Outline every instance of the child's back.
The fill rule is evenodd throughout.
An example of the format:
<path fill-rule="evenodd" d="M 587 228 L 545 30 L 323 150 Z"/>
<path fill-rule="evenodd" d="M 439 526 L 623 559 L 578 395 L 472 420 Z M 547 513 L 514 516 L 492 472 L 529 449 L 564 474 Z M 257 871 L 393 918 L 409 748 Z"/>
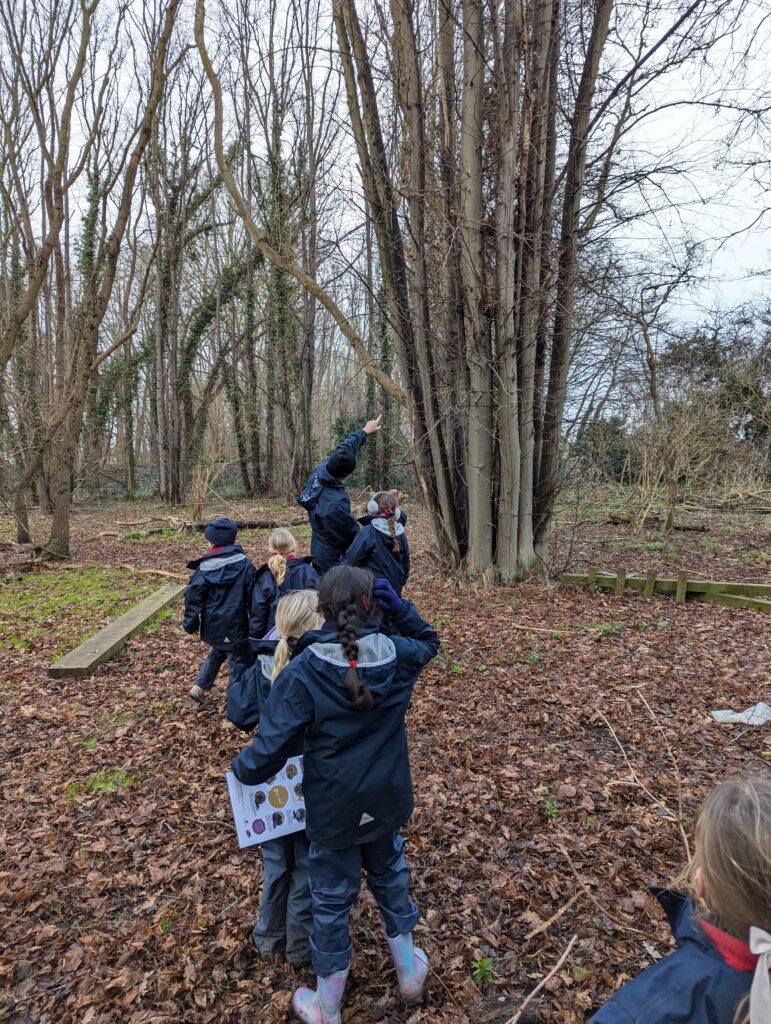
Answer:
<path fill-rule="evenodd" d="M 296 557 L 296 540 L 289 530 L 280 527 L 271 534 L 269 545 L 272 554 L 268 561 L 258 569 L 252 599 L 250 622 L 250 635 L 255 638 L 265 637 L 274 627 L 276 608 L 282 597 L 294 591 L 317 589 L 319 578 L 310 556 Z"/>
<path fill-rule="evenodd" d="M 322 629 L 307 634 L 296 644 L 295 655 L 271 693 L 253 743 L 232 761 L 237 779 L 251 785 L 266 781 L 291 754 L 303 753 L 307 835 L 311 842 L 309 864 L 314 903 L 311 948 L 318 989 L 299 988 L 292 999 L 295 1012 L 305 1024 L 340 1023 L 340 1007 L 351 957 L 348 914 L 359 892 L 362 868 L 382 915 L 402 995 L 408 1003 L 420 1000 L 428 972 L 428 959 L 413 943 L 412 931 L 420 915 L 409 894 L 409 873 L 399 829 L 412 813 L 413 797 L 404 720 L 417 676 L 438 650 L 437 633 L 383 580 L 374 581 L 371 573 L 345 565 L 332 568 L 320 583 L 319 606 L 326 620 Z M 379 603 L 397 634 L 384 635 L 374 617 Z"/>
<path fill-rule="evenodd" d="M 396 498 L 391 492 L 378 492 L 367 507 L 372 519 L 361 529 L 346 552 L 344 559 L 345 564 L 363 567 L 370 570 L 376 578 L 385 578 L 399 595 L 409 576 L 410 568 L 409 547 L 404 527 L 404 519 L 397 505 Z"/>
<path fill-rule="evenodd" d="M 190 695 L 199 704 L 211 689 L 221 666 L 227 660 L 231 680 L 238 678 L 248 665 L 249 612 L 256 573 L 254 567 L 241 546 L 235 543 L 238 528 L 233 520 L 221 516 L 208 525 L 203 534 L 213 545 L 206 555 L 187 563 L 192 572 L 185 594 L 185 608 L 182 626 L 186 632 L 199 635 L 212 649 L 201 668 Z"/>

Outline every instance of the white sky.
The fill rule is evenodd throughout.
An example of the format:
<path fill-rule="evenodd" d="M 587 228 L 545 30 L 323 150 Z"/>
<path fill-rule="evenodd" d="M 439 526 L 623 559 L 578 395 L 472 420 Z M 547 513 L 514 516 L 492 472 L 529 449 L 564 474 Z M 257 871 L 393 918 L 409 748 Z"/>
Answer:
<path fill-rule="evenodd" d="M 727 150 L 726 142 L 737 119 L 733 113 L 694 106 L 675 106 L 653 113 L 640 124 L 626 146 L 632 154 L 639 147 L 640 163 L 648 163 L 651 155 L 689 165 L 687 175 L 670 174 L 663 176 L 664 194 L 676 204 L 666 210 L 661 193 L 651 192 L 653 202 L 662 209 L 618 230 L 614 237 L 624 248 L 652 256 L 688 236 L 705 244 L 705 261 L 700 282 L 677 298 L 680 316 L 689 320 L 700 319 L 710 308 L 731 306 L 764 296 L 771 299 L 771 153 L 768 139 L 745 135 Z M 770 14 L 767 0 L 751 4 L 733 40 L 721 43 L 710 55 L 709 64 L 689 65 L 659 81 L 652 99 L 654 105 L 687 102 L 704 90 L 734 104 L 771 107 L 771 90 L 768 68 L 769 26 L 762 21 Z M 748 60 L 737 74 L 731 68 L 737 49 L 752 45 Z M 736 165 L 751 158 L 761 162 L 754 170 L 745 170 Z"/>

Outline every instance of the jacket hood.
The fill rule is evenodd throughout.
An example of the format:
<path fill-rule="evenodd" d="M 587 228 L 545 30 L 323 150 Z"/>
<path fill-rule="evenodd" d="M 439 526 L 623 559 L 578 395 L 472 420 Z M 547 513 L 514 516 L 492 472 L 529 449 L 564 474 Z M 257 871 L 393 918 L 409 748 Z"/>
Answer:
<path fill-rule="evenodd" d="M 357 670 L 362 680 L 368 687 L 376 702 L 389 691 L 393 683 L 396 670 L 396 650 L 393 641 L 386 635 L 374 631 L 359 637 L 358 643 Z M 350 700 L 344 686 L 349 664 L 342 646 L 336 638 L 323 638 L 310 645 L 310 653 L 321 661 L 337 670 L 336 674 L 339 678 L 341 699 L 348 704 Z"/>
<path fill-rule="evenodd" d="M 262 673 L 268 681 L 272 683 L 272 675 L 275 661 L 274 654 L 260 653 L 257 659 L 260 665 Z"/>
<path fill-rule="evenodd" d="M 669 924 L 678 947 L 688 944 L 694 944 L 706 952 L 719 956 L 712 942 L 700 924 L 691 899 L 685 894 L 681 892 L 653 886 L 648 890 L 654 895 L 661 905 L 667 916 Z"/>
<path fill-rule="evenodd" d="M 371 526 L 376 530 L 382 534 L 391 537 L 391 533 L 388 524 L 388 520 L 380 516 L 375 516 L 371 521 Z M 405 530 L 401 522 L 397 521 L 395 525 L 395 531 L 397 537 L 404 534 Z"/>
<path fill-rule="evenodd" d="M 205 574 L 208 581 L 212 583 L 216 583 L 229 581 L 237 577 L 244 567 L 244 562 L 248 561 L 246 555 L 240 545 L 229 545 L 212 555 L 205 555 L 188 563 L 188 568 L 199 571 Z"/>
<path fill-rule="evenodd" d="M 308 479 L 304 488 L 298 498 L 298 504 L 307 509 L 312 508 L 317 502 L 321 492 L 322 484 L 319 475 L 319 466 Z"/>
<path fill-rule="evenodd" d="M 357 666 L 359 675 L 369 688 L 377 704 L 378 698 L 384 696 L 392 688 L 397 668 L 395 643 L 385 634 L 380 632 L 381 627 L 378 622 L 371 622 L 359 630 Z M 318 659 L 320 672 L 332 684 L 330 688 L 341 705 L 348 707 L 351 701 L 345 689 L 345 679 L 349 666 L 340 641 L 336 624 L 328 622 L 319 630 L 308 631 L 298 639 L 293 651 L 293 659 L 307 649 L 313 659 Z"/>

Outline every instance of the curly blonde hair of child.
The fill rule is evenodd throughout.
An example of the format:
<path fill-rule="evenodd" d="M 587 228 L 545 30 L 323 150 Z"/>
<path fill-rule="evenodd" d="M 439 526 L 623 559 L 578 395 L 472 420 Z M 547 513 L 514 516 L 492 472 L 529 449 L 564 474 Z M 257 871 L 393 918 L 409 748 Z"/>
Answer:
<path fill-rule="evenodd" d="M 276 607 L 275 623 L 280 635 L 274 656 L 272 679 L 273 682 L 289 662 L 294 644 L 307 631 L 319 628 L 323 623 L 323 617 L 318 611 L 318 595 L 316 590 L 298 590 L 290 593 L 281 598 Z"/>
<path fill-rule="evenodd" d="M 278 528 L 271 533 L 269 540 L 269 548 L 272 554 L 267 563 L 279 587 L 283 584 L 287 569 L 287 556 L 296 550 L 296 540 L 292 533 L 286 528 Z"/>

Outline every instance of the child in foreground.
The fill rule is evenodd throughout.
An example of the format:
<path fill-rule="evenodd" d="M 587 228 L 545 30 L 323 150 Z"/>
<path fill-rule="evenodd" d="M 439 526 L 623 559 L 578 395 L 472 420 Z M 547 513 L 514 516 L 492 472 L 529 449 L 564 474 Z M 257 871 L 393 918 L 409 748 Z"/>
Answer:
<path fill-rule="evenodd" d="M 590 1024 L 769 1024 L 771 1020 L 771 837 L 771 781 L 759 778 L 730 779 L 716 788 L 706 800 L 697 824 L 693 877 L 694 897 L 706 907 L 704 914 L 697 913 L 692 898 L 667 890 L 654 890 L 668 916 L 678 948 L 621 989 L 591 1020 Z"/>
<path fill-rule="evenodd" d="M 413 796 L 404 721 L 417 676 L 438 650 L 438 636 L 409 603 L 401 600 L 385 579 L 375 581 L 370 571 L 338 565 L 321 579 L 318 601 L 325 620 L 321 629 L 304 635 L 296 644 L 294 656 L 272 690 L 252 744 L 233 759 L 233 772 L 243 784 L 259 784 L 270 778 L 290 756 L 303 753 L 310 882 L 313 905 L 312 958 L 317 980 L 317 990 L 301 988 L 294 993 L 293 1010 L 304 1024 L 341 1024 L 340 1008 L 352 954 L 348 925 L 349 911 L 359 893 L 362 867 L 382 915 L 402 995 L 408 1003 L 420 1001 L 428 972 L 427 956 L 413 946 L 412 933 L 419 915 L 409 893 L 409 874 L 399 830 L 413 812 Z M 388 613 L 396 636 L 382 633 L 376 616 L 378 607 Z"/>
<path fill-rule="evenodd" d="M 312 471 L 297 502 L 307 510 L 312 531 L 311 546 L 312 563 L 320 576 L 339 563 L 359 530 L 359 526 L 350 509 L 350 501 L 343 481 L 355 470 L 358 452 L 369 436 L 380 430 L 382 416 L 378 416 L 348 437 L 323 461 Z"/>
<path fill-rule="evenodd" d="M 203 534 L 212 546 L 207 554 L 188 563 L 188 568 L 194 570 L 186 589 L 183 628 L 189 634 L 199 633 L 201 640 L 212 648 L 200 669 L 189 696 L 197 704 L 203 704 L 223 663 L 227 660 L 230 682 L 238 678 L 251 662 L 248 648 L 249 626 L 249 611 L 255 578 L 255 569 L 241 546 L 236 544 L 237 526 L 232 519 L 221 517 L 209 523 Z"/>
<path fill-rule="evenodd" d="M 263 887 L 258 920 L 252 932 L 254 946 L 262 960 L 283 954 L 295 968 L 310 963 L 310 935 L 312 922 L 311 897 L 308 880 L 308 843 L 305 830 L 263 842 L 260 846 L 263 862 Z M 323 621 L 317 610 L 317 591 L 299 590 L 280 598 L 274 618 L 281 639 L 251 644 L 257 662 L 228 690 L 228 719 L 240 728 L 249 731 L 257 726 L 274 682 L 289 662 L 298 639 L 307 631 L 317 629 Z"/>
<path fill-rule="evenodd" d="M 250 622 L 250 635 L 254 638 L 263 638 L 274 628 L 276 607 L 280 599 L 289 592 L 318 588 L 318 575 L 312 565 L 310 556 L 298 557 L 296 552 L 297 544 L 294 536 L 287 528 L 275 529 L 269 539 L 270 559 L 257 570 L 252 599 Z"/>
<path fill-rule="evenodd" d="M 346 564 L 367 568 L 378 578 L 386 578 L 399 596 L 409 576 L 410 566 L 409 548 L 396 495 L 387 490 L 375 494 L 368 504 L 368 512 L 371 517 L 370 521 L 358 532 L 343 559 Z"/>

